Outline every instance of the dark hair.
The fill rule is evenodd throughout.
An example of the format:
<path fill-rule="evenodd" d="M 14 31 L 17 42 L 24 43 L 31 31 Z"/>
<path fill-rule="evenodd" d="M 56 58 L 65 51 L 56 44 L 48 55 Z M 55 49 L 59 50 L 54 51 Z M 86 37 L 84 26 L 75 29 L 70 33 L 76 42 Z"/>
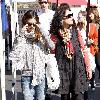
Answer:
<path fill-rule="evenodd" d="M 22 18 L 22 25 L 26 25 L 29 19 L 35 18 L 38 25 L 39 23 L 39 18 L 36 12 L 32 10 L 30 10 L 26 12 Z"/>
<path fill-rule="evenodd" d="M 36 12 L 32 10 L 28 10 L 30 11 L 27 11 L 24 15 L 22 19 L 22 24 L 25 25 L 26 25 L 29 19 L 35 18 L 36 20 L 36 24 L 39 24 L 39 18 Z M 39 28 L 38 25 L 35 25 L 35 40 L 38 41 L 40 39 L 41 33 Z"/>
<path fill-rule="evenodd" d="M 70 10 L 70 6 L 66 3 L 62 3 L 58 8 L 55 13 L 50 27 L 50 33 L 53 34 L 51 33 L 56 34 L 57 34 L 60 29 L 62 29 L 62 25 L 61 21 L 62 21 L 64 14 L 65 16 L 65 11 L 68 10 Z"/>

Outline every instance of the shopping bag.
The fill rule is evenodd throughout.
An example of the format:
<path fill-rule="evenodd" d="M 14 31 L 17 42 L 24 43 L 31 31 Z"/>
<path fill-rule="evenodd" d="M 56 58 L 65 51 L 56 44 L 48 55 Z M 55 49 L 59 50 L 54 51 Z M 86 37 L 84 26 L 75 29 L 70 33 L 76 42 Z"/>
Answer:
<path fill-rule="evenodd" d="M 46 72 L 47 81 L 48 89 L 53 90 L 55 90 L 59 88 L 60 81 L 60 77 L 57 63 L 55 56 L 55 54 L 48 54 L 48 59 L 47 63 Z"/>

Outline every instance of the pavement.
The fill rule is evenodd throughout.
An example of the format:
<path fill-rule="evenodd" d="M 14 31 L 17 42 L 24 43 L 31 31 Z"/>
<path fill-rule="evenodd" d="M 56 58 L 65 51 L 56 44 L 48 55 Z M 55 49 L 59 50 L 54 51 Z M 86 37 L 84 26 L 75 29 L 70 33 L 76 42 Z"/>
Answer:
<path fill-rule="evenodd" d="M 6 79 L 5 77 L 6 81 L 5 85 L 6 89 L 6 100 L 16 100 L 13 98 L 15 98 L 12 92 L 12 78 L 11 71 L 6 71 Z M 88 94 L 89 99 L 87 100 L 100 100 L 100 79 L 98 79 L 98 72 L 96 69 L 96 87 L 95 91 L 91 91 L 90 87 L 89 89 Z M 20 81 L 21 82 L 20 78 L 21 80 L 20 72 L 17 72 L 16 85 L 16 89 L 17 97 L 16 95 L 17 99 L 18 100 L 24 100 L 23 97 L 21 86 L 21 85 Z M 60 97 L 60 95 L 52 93 L 51 94 L 51 100 L 61 100 Z M 1 94 L 1 89 L 0 91 L 0 96 Z M 1 99 L 1 95 L 0 97 Z"/>

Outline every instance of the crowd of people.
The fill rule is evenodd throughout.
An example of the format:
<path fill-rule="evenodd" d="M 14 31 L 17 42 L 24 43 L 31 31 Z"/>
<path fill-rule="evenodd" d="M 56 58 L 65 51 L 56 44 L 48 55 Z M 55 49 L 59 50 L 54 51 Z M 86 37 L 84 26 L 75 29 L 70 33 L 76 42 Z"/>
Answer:
<path fill-rule="evenodd" d="M 95 68 L 97 67 L 98 71 L 100 71 L 99 56 L 100 47 L 99 38 L 100 24 L 99 17 L 99 13 L 96 6 L 90 6 L 89 13 L 89 31 L 87 34 L 87 11 L 79 11 L 77 21 L 75 21 L 73 17 L 73 12 L 72 14 L 71 9 L 68 3 L 64 3 L 60 4 L 55 11 L 49 9 L 49 5 L 50 1 L 48 0 L 38 0 L 41 9 L 36 12 L 37 11 L 30 10 L 25 13 L 22 19 L 22 23 L 23 27 L 21 31 L 14 41 L 14 44 L 10 53 L 10 60 L 12 60 L 12 67 L 16 68 L 16 70 L 21 70 L 21 81 L 22 91 L 24 96 L 24 100 L 45 100 L 45 99 L 49 100 L 50 99 L 47 94 L 48 89 L 55 92 L 61 95 L 61 100 L 88 100 L 88 87 L 91 86 L 91 90 L 94 91 L 96 83 L 95 82 Z M 48 85 L 52 84 L 52 88 Z M 49 79 L 48 76 L 48 72 L 49 74 Z M 100 74 L 99 77 L 100 79 Z"/>

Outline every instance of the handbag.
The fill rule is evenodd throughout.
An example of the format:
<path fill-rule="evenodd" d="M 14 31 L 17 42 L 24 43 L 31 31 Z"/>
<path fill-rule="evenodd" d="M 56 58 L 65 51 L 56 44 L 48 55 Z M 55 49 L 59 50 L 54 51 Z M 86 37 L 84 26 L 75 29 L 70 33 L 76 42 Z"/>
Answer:
<path fill-rule="evenodd" d="M 55 56 L 55 54 L 48 54 L 48 56 L 47 54 L 48 58 L 46 70 L 46 75 L 47 81 L 48 89 L 53 90 L 57 90 L 59 87 L 60 81 L 60 77 L 57 63 Z"/>

